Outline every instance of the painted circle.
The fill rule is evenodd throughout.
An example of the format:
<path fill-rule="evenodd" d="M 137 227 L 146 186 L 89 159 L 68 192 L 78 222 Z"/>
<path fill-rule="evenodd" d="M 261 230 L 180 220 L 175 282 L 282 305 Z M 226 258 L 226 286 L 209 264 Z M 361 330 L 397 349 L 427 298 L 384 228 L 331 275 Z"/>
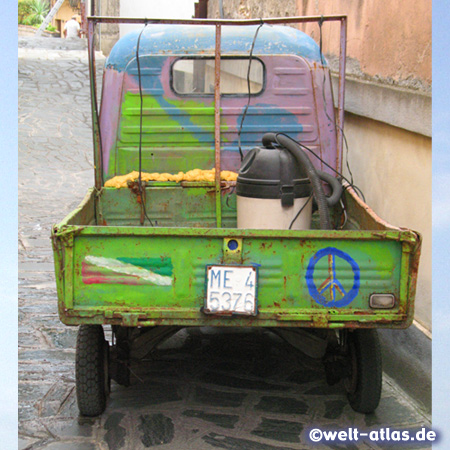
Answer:
<path fill-rule="evenodd" d="M 360 282 L 360 270 L 358 265 L 354 259 L 346 253 L 333 247 L 328 247 L 318 251 L 311 258 L 308 265 L 305 277 L 309 292 L 312 298 L 318 303 L 324 306 L 330 307 L 343 307 L 348 305 L 355 299 L 359 292 Z M 319 292 L 314 282 L 314 271 L 317 263 L 324 257 L 331 256 L 329 255 L 335 256 L 347 262 L 351 266 L 354 276 L 354 282 L 352 288 L 339 300 L 327 301 L 324 295 Z"/>
<path fill-rule="evenodd" d="M 238 242 L 235 240 L 233 239 L 228 241 L 228 249 L 232 251 L 235 251 L 238 247 Z"/>

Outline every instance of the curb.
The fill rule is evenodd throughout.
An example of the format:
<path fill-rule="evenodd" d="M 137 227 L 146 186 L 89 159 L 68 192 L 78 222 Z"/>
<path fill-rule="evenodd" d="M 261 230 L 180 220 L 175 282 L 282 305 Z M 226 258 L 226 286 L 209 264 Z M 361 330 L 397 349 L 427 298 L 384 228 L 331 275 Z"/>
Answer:
<path fill-rule="evenodd" d="M 406 330 L 380 329 L 378 332 L 382 347 L 383 365 L 383 370 L 409 395 L 420 404 L 427 413 L 431 413 L 432 383 L 432 359 L 431 355 L 432 351 L 431 347 L 432 343 L 431 339 L 414 324 Z"/>

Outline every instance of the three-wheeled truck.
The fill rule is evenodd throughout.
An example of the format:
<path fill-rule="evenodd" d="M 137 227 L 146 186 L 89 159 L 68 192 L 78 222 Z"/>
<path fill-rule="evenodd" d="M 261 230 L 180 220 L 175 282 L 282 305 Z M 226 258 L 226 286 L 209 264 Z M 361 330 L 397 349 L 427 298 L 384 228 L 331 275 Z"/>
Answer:
<path fill-rule="evenodd" d="M 405 328 L 411 325 L 421 239 L 416 232 L 390 225 L 377 216 L 357 194 L 357 188 L 342 175 L 346 25 L 346 15 L 248 20 L 157 20 L 90 17 L 88 38 L 96 181 L 78 208 L 53 228 L 52 233 L 60 318 L 67 325 L 79 325 L 76 352 L 76 389 L 80 414 L 94 417 L 104 411 L 112 379 L 121 384 L 130 384 L 130 362 L 146 356 L 159 343 L 183 327 L 267 327 L 307 353 L 323 359 L 329 384 L 343 380 L 350 404 L 357 412 L 373 412 L 380 400 L 382 372 L 377 328 Z M 329 68 L 316 41 L 290 25 L 307 22 L 339 22 L 341 32 L 338 100 L 336 117 Z M 142 23 L 142 28 L 119 39 L 105 63 L 100 110 L 97 103 L 94 34 L 97 23 Z M 106 342 L 103 324 L 112 326 L 112 342 Z"/>

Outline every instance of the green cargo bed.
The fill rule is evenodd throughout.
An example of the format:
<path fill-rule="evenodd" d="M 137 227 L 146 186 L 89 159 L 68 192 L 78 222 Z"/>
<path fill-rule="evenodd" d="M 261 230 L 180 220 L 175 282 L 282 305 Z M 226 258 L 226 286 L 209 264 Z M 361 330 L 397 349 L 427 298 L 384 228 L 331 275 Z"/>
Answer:
<path fill-rule="evenodd" d="M 131 189 L 91 189 L 79 207 L 53 229 L 52 236 L 61 320 L 68 325 L 91 324 L 108 324 L 128 326 L 174 325 L 179 326 L 300 327 L 338 328 L 375 327 L 406 328 L 413 321 L 415 288 L 420 250 L 420 235 L 410 230 L 396 228 L 381 220 L 347 187 L 344 198 L 346 220 L 343 229 L 329 231 L 314 229 L 302 231 L 236 229 L 235 196 L 231 184 L 224 183 L 222 194 L 222 228 L 215 228 L 215 207 L 214 185 L 198 184 L 152 183 L 145 193 L 146 211 L 154 226 L 140 226 L 142 211 L 139 200 Z M 211 265 L 248 266 L 257 268 L 257 314 L 249 316 L 236 315 L 223 311 L 219 314 L 205 314 L 206 268 Z M 394 307 L 387 309 L 373 309 L 369 304 L 372 294 L 394 295 Z M 340 206 L 333 211 L 334 222 L 345 216 Z"/>

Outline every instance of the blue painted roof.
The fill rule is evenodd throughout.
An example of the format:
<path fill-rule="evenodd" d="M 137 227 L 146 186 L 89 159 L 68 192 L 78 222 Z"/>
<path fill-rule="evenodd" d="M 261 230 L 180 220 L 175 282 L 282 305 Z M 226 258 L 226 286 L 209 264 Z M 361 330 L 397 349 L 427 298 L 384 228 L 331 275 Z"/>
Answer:
<path fill-rule="evenodd" d="M 149 24 L 142 33 L 139 51 L 140 56 L 149 55 L 214 55 L 215 43 L 215 27 L 208 25 L 195 26 L 189 25 L 157 25 Z M 253 55 L 276 54 L 296 54 L 313 61 L 320 62 L 320 50 L 314 40 L 301 31 L 288 26 L 273 26 L 264 24 L 260 29 L 255 44 Z M 222 26 L 221 54 L 231 55 L 238 54 L 249 54 L 257 26 Z M 140 30 L 135 30 L 126 35 L 115 44 L 106 62 L 106 66 L 122 72 L 127 65 L 136 55 L 136 47 Z"/>

